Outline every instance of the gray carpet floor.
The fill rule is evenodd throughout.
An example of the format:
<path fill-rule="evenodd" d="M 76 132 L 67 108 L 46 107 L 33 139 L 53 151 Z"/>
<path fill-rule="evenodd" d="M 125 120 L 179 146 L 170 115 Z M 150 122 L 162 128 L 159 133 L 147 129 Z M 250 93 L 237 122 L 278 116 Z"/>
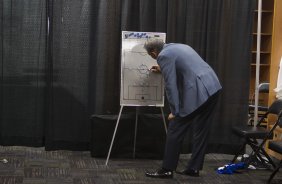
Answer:
<path fill-rule="evenodd" d="M 197 178 L 175 174 L 173 179 L 156 179 L 145 177 L 144 172 L 147 170 L 153 170 L 157 168 L 161 165 L 161 160 L 137 159 L 110 159 L 107 167 L 105 165 L 105 158 L 94 158 L 90 156 L 90 152 L 86 151 L 67 151 L 63 150 L 55 151 L 45 151 L 44 148 L 37 148 L 13 146 L 0 146 L 0 159 L 7 159 L 8 163 L 0 163 L 0 184 L 191 184 L 244 184 L 259 184 L 266 183 L 267 179 L 272 172 L 269 170 L 253 170 L 247 169 L 235 174 L 227 175 L 217 174 L 216 169 L 228 163 L 232 157 L 231 155 L 217 154 L 207 154 L 203 171 L 199 174 L 202 176 Z M 189 154 L 181 155 L 178 167 L 178 170 L 183 169 L 190 156 Z M 282 169 L 274 178 L 272 183 L 282 184 Z"/>

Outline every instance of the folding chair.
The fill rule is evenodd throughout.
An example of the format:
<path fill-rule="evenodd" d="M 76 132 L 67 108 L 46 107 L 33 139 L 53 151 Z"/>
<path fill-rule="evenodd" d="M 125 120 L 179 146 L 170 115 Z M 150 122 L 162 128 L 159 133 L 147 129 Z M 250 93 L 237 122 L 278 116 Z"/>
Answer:
<path fill-rule="evenodd" d="M 270 139 L 272 139 L 273 135 L 274 132 L 277 127 L 282 127 L 282 111 L 281 111 L 278 116 L 277 120 L 276 121 L 272 127 L 259 145 L 249 158 L 246 164 L 249 164 L 256 156 L 260 154 L 261 150 L 264 150 L 265 144 L 269 139 L 269 145 L 268 146 L 269 149 L 279 153 L 282 154 L 282 140 L 271 140 Z M 267 182 L 269 184 L 275 175 L 279 170 L 282 165 L 282 160 L 280 160 L 280 163 L 276 165 L 274 163 L 274 169 Z"/>
<path fill-rule="evenodd" d="M 282 154 L 282 140 L 271 140 L 273 141 L 269 141 L 268 149 L 269 149 L 280 154 Z M 279 170 L 282 166 L 282 159 L 281 159 L 279 164 L 276 165 L 276 167 L 270 176 L 268 180 L 268 182 L 269 184 L 275 175 Z M 281 129 L 282 127 L 282 120 L 281 120 L 278 123 L 278 125 Z M 274 126 L 272 133 L 274 131 L 277 126 L 277 125 L 275 126 L 274 124 L 275 128 Z"/>
<path fill-rule="evenodd" d="M 232 128 L 232 131 L 237 135 L 245 139 L 243 143 L 231 162 L 232 163 L 234 163 L 239 155 L 242 154 L 245 149 L 245 146 L 248 145 L 251 147 L 253 153 L 255 151 L 259 148 L 259 144 L 258 140 L 262 140 L 269 134 L 269 130 L 261 125 L 265 118 L 267 118 L 269 114 L 272 114 L 277 116 L 277 121 L 279 118 L 279 116 L 282 109 L 282 100 L 275 100 L 271 105 L 268 109 L 268 110 L 260 119 L 256 126 L 257 127 L 251 127 L 247 125 L 243 126 L 236 126 Z M 276 166 L 270 157 L 266 152 L 264 149 L 259 149 L 257 154 L 256 155 L 259 159 L 263 165 L 268 166 L 268 164 L 270 164 L 274 167 Z"/>

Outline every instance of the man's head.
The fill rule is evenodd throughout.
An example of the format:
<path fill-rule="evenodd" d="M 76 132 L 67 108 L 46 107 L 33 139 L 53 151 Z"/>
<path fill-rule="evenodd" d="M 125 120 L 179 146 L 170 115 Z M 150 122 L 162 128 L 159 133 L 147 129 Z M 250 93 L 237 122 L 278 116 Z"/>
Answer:
<path fill-rule="evenodd" d="M 162 40 L 158 39 L 150 39 L 152 40 L 148 40 L 144 45 L 144 48 L 150 56 L 154 59 L 156 59 L 163 48 L 164 44 L 164 42 Z"/>

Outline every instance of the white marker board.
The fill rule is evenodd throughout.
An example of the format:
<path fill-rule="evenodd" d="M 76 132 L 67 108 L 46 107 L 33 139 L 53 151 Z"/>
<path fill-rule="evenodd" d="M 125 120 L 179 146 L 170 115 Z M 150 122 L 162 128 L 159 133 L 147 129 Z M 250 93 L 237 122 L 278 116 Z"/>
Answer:
<path fill-rule="evenodd" d="M 122 34 L 121 66 L 121 80 L 120 105 L 125 106 L 153 106 L 164 107 L 164 84 L 162 76 L 160 73 L 155 73 L 148 71 L 153 65 L 157 65 L 157 62 L 149 56 L 144 48 L 144 43 L 149 39 L 162 39 L 165 43 L 166 33 L 142 32 L 123 31 Z"/>

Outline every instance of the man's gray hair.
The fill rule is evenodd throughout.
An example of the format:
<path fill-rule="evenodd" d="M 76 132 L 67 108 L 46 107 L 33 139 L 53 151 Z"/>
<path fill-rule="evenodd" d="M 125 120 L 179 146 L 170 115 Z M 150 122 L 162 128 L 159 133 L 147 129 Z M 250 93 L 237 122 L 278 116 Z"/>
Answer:
<path fill-rule="evenodd" d="M 156 50 L 159 54 L 163 48 L 164 44 L 164 42 L 162 40 L 158 39 L 151 39 L 147 41 L 146 42 L 144 45 L 144 49 L 148 52 L 153 52 L 151 51 Z"/>

